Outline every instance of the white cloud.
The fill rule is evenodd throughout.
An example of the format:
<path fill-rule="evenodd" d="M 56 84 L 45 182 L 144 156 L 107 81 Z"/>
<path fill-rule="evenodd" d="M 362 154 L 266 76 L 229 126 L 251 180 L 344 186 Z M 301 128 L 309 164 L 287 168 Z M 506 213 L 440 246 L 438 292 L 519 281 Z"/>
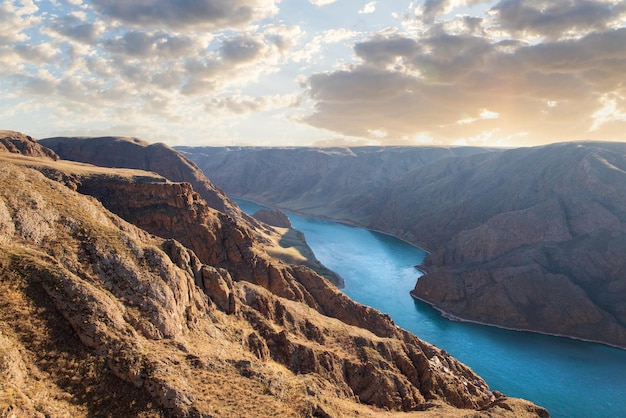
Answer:
<path fill-rule="evenodd" d="M 626 2 L 618 0 L 563 0 L 547 1 L 493 0 L 490 10 L 486 0 L 426 0 L 407 4 L 402 2 L 310 0 L 299 7 L 282 0 L 138 0 L 7 0 L 0 3 L 0 91 L 2 116 L 31 129 L 29 109 L 34 109 L 41 129 L 70 129 L 72 123 L 88 132 L 128 129 L 139 136 L 147 126 L 146 135 L 166 135 L 168 129 L 183 138 L 198 137 L 209 128 L 221 138 L 235 137 L 252 143 L 262 131 L 268 140 L 312 142 L 344 136 L 349 143 L 450 143 L 461 138 L 466 142 L 520 141 L 522 131 L 527 142 L 608 137 L 622 138 L 626 127 L 626 86 Z"/>
<path fill-rule="evenodd" d="M 535 45 L 509 42 L 507 48 L 499 48 L 502 41 L 466 34 L 452 34 L 439 30 L 415 37 L 389 32 L 381 33 L 355 45 L 355 55 L 361 59 L 360 63 L 338 71 L 315 74 L 309 78 L 308 91 L 315 104 L 315 111 L 305 120 L 312 125 L 346 135 L 367 136 L 374 130 L 385 130 L 390 138 L 408 137 L 425 130 L 439 138 L 452 139 L 462 137 L 478 143 L 497 139 L 483 134 L 498 128 L 502 138 L 513 138 L 520 132 L 529 132 L 529 140 L 544 141 L 565 135 L 573 140 L 592 125 L 596 129 L 608 121 L 624 123 L 624 113 L 615 105 L 617 92 L 623 91 L 623 75 L 626 59 L 626 28 L 593 34 L 581 38 L 539 43 Z M 594 107 L 595 97 L 612 92 L 599 111 Z M 545 103 L 560 103 L 547 113 Z"/>
<path fill-rule="evenodd" d="M 361 14 L 370 14 L 375 12 L 376 8 L 376 1 L 372 1 L 364 5 L 363 9 L 359 10 L 358 13 Z"/>
<path fill-rule="evenodd" d="M 309 0 L 311 4 L 316 5 L 314 6 L 320 7 L 328 5 L 336 2 L 338 0 Z"/>
<path fill-rule="evenodd" d="M 626 98 L 615 94 L 607 94 L 599 99 L 601 107 L 595 112 L 591 116 L 593 123 L 589 130 L 594 131 L 599 129 L 603 125 L 610 122 L 617 121 L 626 122 L 626 109 L 623 110 L 619 109 L 619 105 L 621 102 L 622 107 L 626 108 Z"/>
<path fill-rule="evenodd" d="M 334 29 L 326 30 L 322 36 L 323 41 L 326 43 L 335 43 L 350 39 L 356 37 L 360 33 L 344 28 L 340 28 L 338 29 Z"/>
<path fill-rule="evenodd" d="M 34 15 L 39 9 L 32 0 L 16 1 L 16 0 L 3 1 L 0 5 L 0 26 L 2 29 L 0 32 L 0 45 L 7 46 L 15 42 L 22 42 L 31 38 L 26 33 L 27 30 L 36 26 L 42 20 Z"/>

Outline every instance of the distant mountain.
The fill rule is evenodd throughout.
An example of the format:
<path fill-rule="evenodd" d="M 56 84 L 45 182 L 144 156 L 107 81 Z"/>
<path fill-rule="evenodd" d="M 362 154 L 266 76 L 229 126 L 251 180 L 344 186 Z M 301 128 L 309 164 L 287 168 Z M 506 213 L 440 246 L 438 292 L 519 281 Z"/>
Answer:
<path fill-rule="evenodd" d="M 431 147 L 425 148 L 403 147 L 308 148 L 276 148 L 230 147 L 226 148 L 202 147 L 195 148 L 177 147 L 186 156 L 197 163 L 207 176 L 231 195 L 300 211 L 337 218 L 348 219 L 364 223 L 368 221 L 368 214 L 361 214 L 353 202 L 355 197 L 367 198 L 373 192 L 404 176 L 411 171 L 448 158 L 485 153 L 490 149 L 463 147 L 453 148 Z M 370 196 L 371 200 L 376 200 L 376 196 Z"/>
<path fill-rule="evenodd" d="M 571 336 L 626 347 L 626 228 L 626 143 L 579 142 L 510 150 L 407 148 L 338 150 L 310 149 L 182 149 L 227 193 L 266 204 L 349 221 L 396 235 L 430 251 L 423 267 L 427 274 L 420 278 L 412 294 L 454 317 L 505 327 Z"/>
<path fill-rule="evenodd" d="M 511 399 L 491 390 L 477 375 L 444 352 L 395 326 L 388 316 L 352 301 L 309 268 L 286 263 L 271 256 L 272 241 L 260 239 L 237 220 L 210 207 L 186 182 L 172 182 L 157 174 L 145 171 L 102 167 L 22 154 L 20 146 L 0 150 L 0 351 L 0 400 L 3 412 L 11 416 L 161 416 L 186 417 L 241 416 L 399 416 L 399 412 L 420 410 L 423 416 L 467 416 L 469 410 L 489 416 L 548 416 L 545 410 L 526 401 Z"/>

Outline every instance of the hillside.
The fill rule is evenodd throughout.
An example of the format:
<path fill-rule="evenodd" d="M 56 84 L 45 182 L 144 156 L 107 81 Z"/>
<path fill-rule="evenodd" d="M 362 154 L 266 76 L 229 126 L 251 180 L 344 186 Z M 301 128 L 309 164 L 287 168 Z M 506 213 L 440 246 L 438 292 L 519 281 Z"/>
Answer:
<path fill-rule="evenodd" d="M 491 391 L 479 377 L 445 353 L 396 327 L 388 317 L 352 301 L 308 267 L 289 265 L 267 254 L 272 242 L 262 242 L 227 215 L 212 208 L 186 183 L 172 182 L 154 173 L 125 169 L 112 169 L 0 151 L 0 285 L 4 296 L 0 304 L 0 408 L 2 416 L 179 416 L 183 417 L 262 416 L 407 416 L 410 410 L 421 416 L 547 416 L 546 411 L 525 401 L 510 399 Z M 203 245 L 195 237 L 214 238 Z"/>
<path fill-rule="evenodd" d="M 115 137 L 53 137 L 37 141 L 46 148 L 51 149 L 62 158 L 66 160 L 84 162 L 105 167 L 131 168 L 155 172 L 172 181 L 183 182 L 188 182 L 211 207 L 236 217 L 241 215 L 237 208 L 223 192 L 212 184 L 195 164 L 165 144 L 161 143 L 150 144 L 137 138 Z"/>
<path fill-rule="evenodd" d="M 335 218 L 391 233 L 430 251 L 423 267 L 427 273 L 418 282 L 412 294 L 457 318 L 500 326 L 576 337 L 626 347 L 626 261 L 622 256 L 626 251 L 626 144 L 580 142 L 510 150 L 411 148 L 358 148 L 353 150 L 297 149 L 183 149 L 227 193 L 269 205 Z"/>
<path fill-rule="evenodd" d="M 260 240 L 275 243 L 269 251 L 274 256 L 294 264 L 301 264 L 312 268 L 336 285 L 343 286 L 343 280 L 320 263 L 315 257 L 301 234 L 290 228 L 278 228 L 262 224 L 242 212 L 219 188 L 215 187 L 196 165 L 177 151 L 162 143 L 150 144 L 137 138 L 115 137 L 57 137 L 38 140 L 40 144 L 53 150 L 64 159 L 107 167 L 119 167 L 153 171 L 174 182 L 186 182 L 207 202 L 210 207 L 226 215 L 223 221 L 229 224 L 235 222 L 249 234 L 254 235 Z M 80 185 L 80 191 L 92 195 L 115 206 L 114 211 L 125 214 L 124 219 L 137 222 L 142 205 L 150 206 L 150 202 L 141 202 L 133 208 L 125 208 L 126 203 L 123 196 L 115 196 L 122 188 L 104 185 L 90 180 Z M 192 247 L 199 253 L 205 252 L 205 242 L 214 243 L 211 233 L 199 235 L 193 238 L 196 242 Z M 178 231 L 177 237 L 188 232 L 183 229 Z M 160 232 L 160 226 L 154 226 L 156 235 Z M 150 225 L 143 225 L 144 228 L 150 229 Z"/>
<path fill-rule="evenodd" d="M 488 149 L 464 147 L 455 148 L 369 147 L 343 148 L 270 148 L 236 147 L 221 148 L 209 147 L 176 147 L 186 156 L 197 163 L 206 175 L 231 195 L 303 212 L 366 223 L 369 215 L 361 212 L 354 202 L 354 197 L 376 201 L 376 191 L 401 178 L 411 171 L 438 161 L 458 156 L 466 156 L 485 153 Z"/>

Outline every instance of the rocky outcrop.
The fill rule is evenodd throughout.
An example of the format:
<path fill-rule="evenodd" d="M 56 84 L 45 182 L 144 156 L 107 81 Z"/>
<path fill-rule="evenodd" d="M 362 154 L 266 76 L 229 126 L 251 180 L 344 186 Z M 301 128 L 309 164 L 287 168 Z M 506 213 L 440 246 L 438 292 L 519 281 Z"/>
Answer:
<path fill-rule="evenodd" d="M 291 222 L 285 213 L 279 210 L 261 209 L 254 213 L 253 217 L 269 225 L 284 228 L 292 228 Z"/>
<path fill-rule="evenodd" d="M 188 233 L 189 225 L 195 222 L 204 222 L 207 217 L 219 217 L 224 224 L 232 225 L 236 223 L 237 227 L 244 236 L 254 236 L 262 241 L 272 240 L 278 233 L 272 228 L 259 223 L 256 219 L 245 214 L 218 188 L 213 185 L 196 165 L 178 152 L 162 143 L 149 144 L 137 138 L 112 137 L 84 138 L 57 137 L 40 140 L 39 143 L 51 147 L 59 152 L 63 158 L 106 167 L 130 168 L 155 172 L 173 182 L 189 184 L 175 187 L 186 187 L 185 192 L 170 191 L 170 202 L 166 204 L 161 203 L 158 217 L 152 212 L 148 219 L 142 217 L 142 208 L 150 207 L 156 209 L 149 201 L 154 196 L 148 195 L 133 204 L 132 186 L 110 188 L 101 183 L 104 176 L 94 183 L 94 179 L 87 180 L 80 188 L 83 193 L 96 195 L 118 214 L 126 219 L 136 223 L 162 237 L 165 228 L 173 229 L 166 236 L 182 239 L 188 245 L 195 249 L 201 258 L 206 259 L 211 251 L 214 261 L 223 254 L 224 245 L 215 245 L 215 238 L 205 230 L 198 230 L 198 236 L 193 236 Z M 282 245 L 297 247 L 299 252 L 304 253 L 304 259 L 299 260 L 289 259 L 290 262 L 302 264 L 312 268 L 336 285 L 341 286 L 343 282 L 341 278 L 329 270 L 318 261 L 306 243 L 302 235 L 294 231 L 289 234 L 292 239 L 281 241 Z M 203 199 L 202 203 L 194 207 L 184 220 L 172 219 L 168 213 L 180 209 L 181 202 L 173 202 L 183 194 L 188 194 L 194 200 Z M 79 180 L 67 177 L 67 175 L 50 169 L 47 175 L 63 181 L 75 189 L 79 187 Z M 235 257 L 233 251 L 237 251 L 233 243 L 223 243 L 228 249 L 225 254 Z M 162 185 L 153 185 L 151 193 L 159 194 L 168 189 Z M 172 222 L 175 224 L 164 227 L 161 222 Z M 132 207 L 125 207 L 127 197 Z M 208 203 L 209 208 L 204 207 L 204 202 Z M 145 179 L 152 179 L 149 173 Z M 213 209 L 211 216 L 206 214 Z M 111 178 L 105 183 L 111 183 Z"/>
<path fill-rule="evenodd" d="M 40 144 L 53 150 L 62 158 L 66 160 L 78 161 L 105 167 L 130 168 L 155 172 L 174 182 L 189 182 L 194 189 L 211 207 L 237 218 L 242 216 L 235 204 L 218 188 L 213 185 L 193 162 L 163 143 L 150 144 L 137 138 L 117 137 L 56 137 L 38 140 Z"/>
<path fill-rule="evenodd" d="M 36 415 L 73 416 L 114 415 L 206 417 L 213 416 L 386 416 L 391 411 L 423 410 L 426 415 L 467 415 L 466 407 L 487 415 L 499 412 L 509 416 L 548 416 L 542 408 L 493 393 L 477 375 L 442 351 L 397 328 L 388 317 L 353 302 L 309 268 L 285 265 L 266 256 L 253 238 L 244 236 L 236 225 L 220 225 L 228 219 L 207 206 L 187 184 L 111 170 L 107 174 L 81 166 L 72 171 L 72 165 L 65 162 L 57 167 L 68 177 L 77 176 L 79 189 L 99 185 L 105 190 L 99 198 L 127 197 L 129 217 L 135 211 L 141 213 L 135 221 L 147 220 L 151 210 L 161 231 L 178 231 L 177 222 L 187 223 L 189 237 L 197 232 L 191 221 L 203 220 L 201 227 L 214 234 L 217 246 L 233 243 L 232 255 L 205 254 L 200 256 L 177 240 L 159 237 L 123 220 L 94 199 L 41 175 L 31 161 L 21 165 L 13 159 L 0 164 L 0 285 L 4 296 L 0 304 L 1 402 L 4 411 Z M 254 261 L 268 270 L 267 276 L 256 276 Z M 152 202 L 152 206 L 142 208 L 139 202 Z M 42 171 L 51 176 L 49 163 Z M 245 250 L 258 257 L 246 258 Z M 332 311 L 340 318 L 323 315 Z"/>
<path fill-rule="evenodd" d="M 328 216 L 390 233 L 431 251 L 423 267 L 427 274 L 419 280 L 412 294 L 455 317 L 500 326 L 569 336 L 626 347 L 626 317 L 622 302 L 626 299 L 626 263 L 621 255 L 626 251 L 626 159 L 626 145 L 619 143 L 578 142 L 508 150 L 424 148 L 289 149 L 213 148 L 183 149 L 221 187 L 237 196 L 318 216 Z"/>
<path fill-rule="evenodd" d="M 0 130 L 0 151 L 8 152 L 27 156 L 43 158 L 53 160 L 58 160 L 59 156 L 53 151 L 41 145 L 31 137 L 15 131 Z"/>

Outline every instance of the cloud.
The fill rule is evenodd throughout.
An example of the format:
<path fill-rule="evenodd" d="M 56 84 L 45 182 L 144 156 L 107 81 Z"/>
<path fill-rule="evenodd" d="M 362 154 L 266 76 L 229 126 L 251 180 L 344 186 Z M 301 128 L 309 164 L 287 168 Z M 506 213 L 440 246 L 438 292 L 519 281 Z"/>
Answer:
<path fill-rule="evenodd" d="M 50 24 L 50 29 L 59 34 L 82 43 L 91 44 L 101 36 L 104 32 L 104 25 L 100 22 L 86 22 L 73 15 L 64 15 L 66 16 L 56 17 Z"/>
<path fill-rule="evenodd" d="M 202 46 L 195 39 L 185 35 L 174 35 L 160 31 L 155 32 L 135 31 L 129 31 L 120 36 L 104 41 L 104 47 L 109 51 L 113 53 L 125 55 L 134 58 L 169 59 L 174 59 L 186 56 Z"/>
<path fill-rule="evenodd" d="M 224 41 L 220 49 L 221 57 L 227 62 L 238 64 L 254 61 L 259 55 L 263 53 L 265 45 L 259 40 L 247 35 L 242 35 L 234 38 L 231 38 Z"/>
<path fill-rule="evenodd" d="M 436 17 L 450 13 L 454 9 L 458 7 L 475 5 L 490 2 L 490 0 L 425 0 L 423 4 L 416 9 L 416 14 L 420 15 L 423 21 L 429 23 L 433 23 Z"/>
<path fill-rule="evenodd" d="M 40 22 L 40 18 L 33 15 L 38 11 L 38 7 L 34 4 L 32 0 L 16 1 L 3 1 L 0 5 L 0 25 L 3 29 L 0 33 L 0 45 L 4 45 L 8 46 L 12 43 L 25 41 L 29 39 L 29 36 L 25 34 L 26 30 L 35 26 Z"/>
<path fill-rule="evenodd" d="M 355 54 L 362 61 L 344 70 L 314 74 L 307 81 L 308 94 L 315 104 L 315 111 L 304 120 L 311 125 L 345 135 L 373 137 L 372 132 L 386 132 L 389 140 L 427 133 L 442 140 L 458 138 L 492 138 L 485 132 L 495 132 L 503 137 L 513 138 L 521 132 L 527 132 L 530 140 L 540 142 L 563 136 L 571 140 L 607 121 L 623 121 L 622 113 L 613 106 L 617 97 L 626 97 L 623 75 L 626 70 L 626 28 L 587 35 L 579 39 L 568 39 L 529 44 L 513 40 L 505 41 L 466 34 L 455 35 L 439 30 L 418 37 L 389 33 L 378 34 L 354 47 Z"/>
<path fill-rule="evenodd" d="M 161 28 L 165 27 L 178 30 L 188 29 L 209 30 L 237 27 L 241 27 L 246 24 L 273 15 L 277 12 L 277 5 L 280 0 L 181 0 L 177 1 L 163 0 L 144 0 L 138 1 L 116 0 L 92 0 L 91 2 L 97 10 L 105 16 L 112 17 L 124 23 L 147 28 Z"/>
<path fill-rule="evenodd" d="M 422 49 L 417 40 L 398 35 L 375 35 L 373 38 L 366 42 L 357 43 L 354 47 L 355 52 L 357 56 L 367 62 L 377 64 L 383 64 L 393 62 L 399 57 L 410 57 L 414 55 Z"/>
<path fill-rule="evenodd" d="M 19 44 L 15 46 L 14 51 L 20 58 L 29 62 L 39 64 L 50 63 L 55 55 L 57 55 L 60 51 L 48 44 L 36 45 Z"/>
<path fill-rule="evenodd" d="M 372 1 L 364 5 L 363 9 L 359 10 L 358 13 L 361 14 L 370 14 L 375 12 L 376 8 L 376 1 Z"/>
<path fill-rule="evenodd" d="M 613 23 L 622 21 L 626 14 L 626 2 L 614 2 L 603 0 L 558 0 L 547 2 L 530 2 L 522 0 L 503 0 L 491 8 L 490 12 L 495 18 L 500 28 L 513 34 L 526 35 L 537 35 L 555 39 L 563 37 L 580 36 L 589 32 L 603 30 L 609 28 Z"/>
<path fill-rule="evenodd" d="M 297 106 L 300 100 L 297 95 L 289 94 L 287 95 L 276 95 L 260 97 L 253 97 L 245 95 L 230 96 L 222 98 L 214 98 L 207 104 L 206 108 L 207 112 L 211 113 L 218 111 L 239 115 L 249 113 L 257 113 L 279 108 L 290 107 Z"/>
<path fill-rule="evenodd" d="M 359 35 L 359 32 L 343 28 L 331 29 L 325 31 L 320 35 L 316 36 L 301 48 L 293 52 L 290 59 L 295 62 L 304 62 L 311 63 L 316 59 L 320 59 L 322 55 L 321 52 L 325 44 L 326 45 L 338 43 L 342 41 L 351 39 Z"/>
<path fill-rule="evenodd" d="M 600 100 L 601 108 L 592 114 L 593 123 L 589 131 L 597 131 L 601 126 L 615 121 L 626 122 L 626 98 L 617 94 L 608 94 L 601 97 Z"/>
<path fill-rule="evenodd" d="M 142 127 L 166 136 L 169 128 L 183 138 L 209 128 L 230 143 L 229 136 L 251 142 L 242 135 L 258 137 L 261 130 L 270 138 L 302 143 L 339 136 L 361 143 L 450 143 L 460 138 L 468 144 L 489 141 L 540 140 L 617 137 L 626 131 L 626 84 L 626 2 L 619 0 L 426 0 L 398 6 L 400 2 L 311 0 L 300 9 L 280 0 L 91 0 L 7 0 L 0 3 L 0 93 L 5 100 L 0 111 L 29 125 L 31 108 L 42 126 L 69 127 L 74 123 L 93 131 L 107 131 L 112 121 L 140 133 Z"/>
<path fill-rule="evenodd" d="M 314 6 L 320 7 L 328 5 L 336 2 L 338 0 L 309 0 L 311 4 L 316 5 Z"/>

